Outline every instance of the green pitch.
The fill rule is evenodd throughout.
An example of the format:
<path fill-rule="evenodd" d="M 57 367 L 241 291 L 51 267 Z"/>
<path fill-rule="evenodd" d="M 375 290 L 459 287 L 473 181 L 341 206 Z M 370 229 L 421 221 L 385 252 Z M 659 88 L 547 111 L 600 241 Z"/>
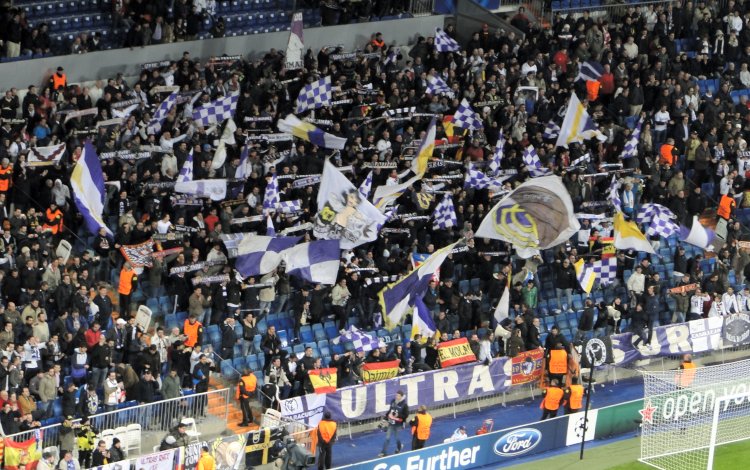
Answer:
<path fill-rule="evenodd" d="M 579 460 L 578 447 L 572 446 L 568 448 L 571 452 L 546 459 L 536 460 L 525 464 L 510 467 L 515 470 L 537 470 L 541 468 L 568 469 L 580 470 L 584 467 L 588 470 L 646 470 L 655 468 L 636 461 L 640 455 L 640 438 L 633 438 L 601 446 L 586 449 L 583 462 Z M 714 470 L 733 470 L 747 468 L 750 461 L 750 441 L 746 441 L 717 447 Z"/>

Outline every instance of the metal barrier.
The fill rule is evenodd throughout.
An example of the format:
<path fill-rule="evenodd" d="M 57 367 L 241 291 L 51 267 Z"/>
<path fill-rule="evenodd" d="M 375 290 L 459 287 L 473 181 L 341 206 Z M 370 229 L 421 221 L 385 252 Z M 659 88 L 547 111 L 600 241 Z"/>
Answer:
<path fill-rule="evenodd" d="M 123 435 L 127 432 L 141 433 L 149 431 L 165 433 L 174 427 L 182 420 L 186 418 L 192 418 L 196 423 L 201 422 L 214 421 L 225 424 L 228 418 L 230 398 L 230 389 L 226 388 L 202 393 L 185 395 L 177 398 L 124 408 L 90 416 L 90 422 L 100 436 L 106 431 L 113 431 L 112 435 L 123 440 Z M 42 448 L 59 445 L 59 435 L 62 424 L 55 424 L 36 429 L 4 437 L 19 442 L 34 438 L 38 430 L 42 431 Z M 129 449 L 140 450 L 140 436 L 128 438 L 133 440 L 129 442 Z M 74 424 L 79 423 L 81 419 L 75 419 Z M 131 455 L 137 456 L 139 452 Z"/>
<path fill-rule="evenodd" d="M 427 16 L 432 14 L 434 9 L 434 0 L 411 0 L 410 9 L 409 8 L 410 13 L 414 16 Z"/>
<path fill-rule="evenodd" d="M 263 429 L 269 427 L 277 427 L 284 428 L 291 438 L 295 439 L 296 443 L 300 445 L 313 454 L 315 453 L 315 447 L 311 431 L 313 428 L 301 422 L 297 421 L 281 416 L 280 412 L 269 408 L 263 415 L 261 419 L 260 428 Z"/>

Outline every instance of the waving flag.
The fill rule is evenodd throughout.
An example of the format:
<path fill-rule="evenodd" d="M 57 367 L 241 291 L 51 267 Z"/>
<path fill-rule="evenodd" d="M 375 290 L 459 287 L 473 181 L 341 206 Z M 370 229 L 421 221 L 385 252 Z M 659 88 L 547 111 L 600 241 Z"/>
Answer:
<path fill-rule="evenodd" d="M 295 245 L 302 237 L 280 237 L 258 236 L 248 235 L 243 238 L 237 247 L 238 253 L 236 261 L 236 270 L 244 277 L 262 275 L 272 271 L 282 262 L 282 256 L 281 252 Z"/>
<path fill-rule="evenodd" d="M 216 202 L 226 198 L 227 179 L 215 179 L 193 180 L 193 152 L 191 150 L 177 178 L 174 188 L 175 192 L 189 194 L 198 197 L 209 197 Z"/>
<path fill-rule="evenodd" d="M 363 199 L 368 199 L 371 191 L 372 185 L 372 181 L 373 173 L 374 172 L 370 171 L 367 176 L 358 189 L 359 193 Z"/>
<path fill-rule="evenodd" d="M 451 194 L 446 194 L 443 199 L 435 208 L 433 215 L 433 229 L 437 230 L 440 229 L 448 229 L 457 225 L 457 219 Z"/>
<path fill-rule="evenodd" d="M 235 173 L 235 179 L 246 180 L 250 176 L 251 172 L 251 166 L 248 161 L 249 152 L 249 148 L 246 144 L 242 149 L 240 157 L 240 163 Z"/>
<path fill-rule="evenodd" d="M 341 249 L 349 249 L 377 239 L 378 228 L 385 223 L 385 216 L 372 204 L 361 196 L 358 190 L 345 175 L 340 172 L 330 161 L 326 161 L 321 179 L 317 200 L 318 211 L 315 215 L 313 222 L 313 233 L 316 238 L 329 240 L 334 239 L 341 239 Z"/>
<path fill-rule="evenodd" d="M 413 161 L 412 162 L 411 168 L 414 173 L 421 178 L 427 170 L 428 162 L 432 157 L 435 147 L 436 125 L 436 119 L 432 117 L 432 119 L 425 136 Z"/>
<path fill-rule="evenodd" d="M 385 287 L 379 294 L 380 301 L 385 317 L 385 322 L 389 329 L 399 324 L 404 316 L 415 304 L 417 297 L 421 298 L 425 294 L 430 280 L 456 244 L 455 242 L 433 253 L 422 265 L 400 280 Z"/>
<path fill-rule="evenodd" d="M 274 173 L 271 178 L 271 180 L 266 186 L 263 201 L 263 209 L 266 214 L 275 211 L 280 201 L 277 177 Z"/>
<path fill-rule="evenodd" d="M 606 140 L 606 136 L 602 134 L 574 92 L 573 91 L 570 98 L 564 120 L 556 143 L 556 147 L 563 147 L 567 148 L 570 143 L 577 142 L 581 142 L 595 137 L 602 141 Z"/>
<path fill-rule="evenodd" d="M 575 80 L 577 81 L 581 80 L 586 81 L 598 81 L 602 76 L 604 71 L 603 67 L 599 62 L 593 61 L 586 61 L 579 65 L 579 70 Z"/>
<path fill-rule="evenodd" d="M 489 166 L 490 171 L 489 174 L 492 175 L 496 174 L 501 168 L 501 162 L 504 155 L 504 148 L 507 141 L 504 136 L 502 130 L 500 130 L 493 155 L 492 155 Z"/>
<path fill-rule="evenodd" d="M 590 161 L 591 157 L 590 153 L 587 153 L 579 157 L 570 163 L 570 167 L 573 168 L 588 162 Z"/>
<path fill-rule="evenodd" d="M 545 139 L 553 139 L 558 137 L 560 132 L 560 126 L 558 125 L 551 119 L 546 125 L 542 137 Z"/>
<path fill-rule="evenodd" d="M 105 195 L 104 178 L 99 157 L 90 141 L 86 141 L 80 158 L 73 169 L 70 182 L 73 192 L 73 197 L 77 207 L 83 218 L 90 233 L 97 234 L 101 228 L 105 229 L 108 235 L 113 235 L 103 220 L 102 215 Z"/>
<path fill-rule="evenodd" d="M 236 145 L 235 134 L 237 127 L 233 119 L 229 118 L 226 123 L 215 152 L 211 164 L 211 169 L 216 170 L 222 168 L 225 163 L 227 154 L 226 145 Z"/>
<path fill-rule="evenodd" d="M 644 225 L 648 225 L 646 236 L 660 236 L 666 238 L 678 232 L 680 228 L 674 221 L 676 217 L 672 211 L 665 207 L 659 204 L 643 204 L 636 215 L 636 220 L 638 224 Z"/>
<path fill-rule="evenodd" d="M 330 149 L 335 149 L 340 150 L 345 147 L 347 139 L 342 137 L 338 137 L 327 133 L 321 130 L 310 123 L 302 121 L 293 114 L 289 114 L 283 120 L 279 120 L 277 124 L 279 131 L 292 134 L 296 137 L 309 142 L 319 147 Z"/>
<path fill-rule="evenodd" d="M 383 185 L 376 188 L 373 197 L 373 204 L 382 212 L 383 212 L 409 189 L 414 183 L 420 179 L 420 178 L 417 174 L 405 182 L 394 185 Z"/>
<path fill-rule="evenodd" d="M 179 95 L 179 91 L 174 91 L 159 105 L 152 118 L 147 125 L 147 134 L 155 134 L 160 132 L 163 122 L 175 106 Z"/>
<path fill-rule="evenodd" d="M 423 299 L 420 297 L 415 298 L 415 309 L 412 320 L 412 324 L 411 339 L 414 339 L 417 334 L 421 335 L 422 338 L 432 338 L 436 333 L 437 329 L 431 313 L 424 303 Z"/>
<path fill-rule="evenodd" d="M 616 212 L 622 212 L 621 205 L 621 200 L 619 191 L 620 184 L 616 176 L 617 175 L 613 175 L 609 189 L 609 193 L 607 197 L 607 200 L 612 203 L 614 207 Z"/>
<path fill-rule="evenodd" d="M 621 212 L 616 212 L 614 216 L 615 248 L 625 250 L 631 249 L 648 253 L 655 254 L 655 251 L 644 235 L 633 221 L 626 221 Z"/>
<path fill-rule="evenodd" d="M 374 333 L 364 332 L 352 325 L 346 330 L 342 330 L 341 335 L 331 340 L 332 344 L 352 343 L 355 351 L 367 352 L 378 348 L 380 344 L 380 340 L 376 337 Z"/>
<path fill-rule="evenodd" d="M 493 314 L 495 320 L 499 325 L 504 319 L 509 318 L 510 306 L 510 294 L 512 274 L 511 271 L 507 273 L 506 283 L 505 287 Z"/>
<path fill-rule="evenodd" d="M 36 465 L 42 456 L 39 443 L 36 438 L 31 438 L 21 442 L 17 442 L 12 439 L 4 439 L 4 468 L 7 470 L 18 470 L 22 464 L 27 468 L 36 468 Z"/>
<path fill-rule="evenodd" d="M 274 225 L 272 218 L 270 214 L 269 213 L 266 217 L 266 236 L 275 236 L 276 234 L 275 228 Z"/>
<path fill-rule="evenodd" d="M 206 127 L 233 117 L 236 109 L 239 93 L 236 92 L 228 96 L 223 97 L 197 108 L 193 112 L 192 119 L 198 124 Z"/>
<path fill-rule="evenodd" d="M 483 189 L 489 188 L 492 191 L 497 191 L 501 190 L 505 180 L 509 179 L 513 175 L 507 175 L 496 178 L 490 178 L 480 171 L 470 167 L 465 176 L 464 188 Z"/>
<path fill-rule="evenodd" d="M 507 195 L 493 207 L 483 220 L 476 232 L 476 236 L 502 240 L 512 244 L 520 256 L 529 255 L 534 251 L 554 247 L 567 240 L 580 229 L 580 225 L 574 213 L 571 199 L 559 176 L 546 176 L 528 180 Z"/>
<path fill-rule="evenodd" d="M 644 119 L 639 119 L 637 124 L 630 137 L 626 143 L 623 149 L 622 156 L 623 159 L 631 158 L 637 156 L 638 152 L 638 147 L 639 141 L 643 120 Z"/>
<path fill-rule="evenodd" d="M 585 264 L 583 258 L 580 258 L 574 265 L 575 270 L 578 281 L 583 291 L 590 294 L 596 280 L 596 273 L 592 266 Z"/>
<path fill-rule="evenodd" d="M 680 226 L 679 235 L 681 240 L 687 243 L 703 249 L 709 249 L 715 237 L 715 233 L 714 231 L 703 226 L 700 222 L 697 216 L 693 216 L 692 226 L 689 229 L 684 226 Z"/>
<path fill-rule="evenodd" d="M 286 272 L 290 275 L 315 283 L 331 285 L 336 283 L 340 262 L 340 240 L 318 240 L 294 246 L 281 252 L 282 258 L 286 264 Z"/>
<path fill-rule="evenodd" d="M 301 113 L 308 110 L 320 108 L 329 105 L 332 97 L 332 90 L 331 77 L 327 76 L 304 86 L 297 99 L 296 106 L 296 112 Z"/>
<path fill-rule="evenodd" d="M 292 17 L 290 33 L 285 58 L 285 68 L 288 70 L 294 70 L 303 68 L 304 64 L 303 56 L 304 52 L 303 27 L 303 13 L 299 11 L 293 13 Z"/>
<path fill-rule="evenodd" d="M 449 52 L 458 51 L 461 49 L 459 44 L 452 38 L 440 28 L 436 28 L 434 40 L 434 44 L 435 48 L 438 52 Z"/>
<path fill-rule="evenodd" d="M 483 125 L 482 121 L 478 114 L 471 108 L 470 104 L 466 98 L 464 98 L 454 114 L 453 121 L 454 126 L 464 129 L 471 130 L 482 129 Z"/>
<path fill-rule="evenodd" d="M 42 147 L 30 147 L 27 156 L 27 165 L 31 167 L 46 166 L 57 164 L 65 153 L 66 149 L 66 143 L 60 143 L 62 144 Z"/>
<path fill-rule="evenodd" d="M 591 267 L 599 279 L 600 285 L 604 286 L 611 284 L 615 281 L 617 272 L 617 258 L 613 256 L 601 259 L 594 262 Z"/>
<path fill-rule="evenodd" d="M 453 99 L 454 94 L 453 90 L 437 75 L 428 75 L 427 80 L 428 82 L 426 92 L 428 94 L 435 95 L 439 95 L 443 94 Z"/>
<path fill-rule="evenodd" d="M 536 150 L 532 145 L 529 145 L 524 151 L 522 156 L 524 164 L 529 172 L 529 173 L 532 178 L 545 175 L 549 173 L 549 169 L 543 167 L 540 160 Z"/>
<path fill-rule="evenodd" d="M 124 258 L 134 267 L 151 267 L 153 264 L 152 256 L 153 252 L 153 241 L 150 239 L 142 243 L 134 245 L 122 245 L 120 250 Z"/>

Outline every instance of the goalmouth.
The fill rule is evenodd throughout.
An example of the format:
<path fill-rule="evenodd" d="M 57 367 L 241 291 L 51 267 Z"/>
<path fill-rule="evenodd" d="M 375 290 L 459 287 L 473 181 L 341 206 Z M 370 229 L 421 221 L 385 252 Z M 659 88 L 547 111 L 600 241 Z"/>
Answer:
<path fill-rule="evenodd" d="M 750 439 L 750 359 L 726 364 L 674 371 L 652 372 L 644 371 L 644 409 L 640 412 L 642 417 L 641 462 L 662 470 L 699 470 L 712 469 L 716 450 L 718 446 Z"/>

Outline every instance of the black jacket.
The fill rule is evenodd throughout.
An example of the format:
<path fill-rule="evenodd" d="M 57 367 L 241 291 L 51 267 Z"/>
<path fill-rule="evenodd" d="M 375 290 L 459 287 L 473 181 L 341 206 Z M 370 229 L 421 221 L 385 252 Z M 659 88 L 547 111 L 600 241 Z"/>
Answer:
<path fill-rule="evenodd" d="M 405 397 L 398 403 L 395 398 L 391 401 L 388 412 L 385 417 L 391 424 L 399 424 L 404 422 L 408 419 L 409 413 L 409 408 Z"/>

